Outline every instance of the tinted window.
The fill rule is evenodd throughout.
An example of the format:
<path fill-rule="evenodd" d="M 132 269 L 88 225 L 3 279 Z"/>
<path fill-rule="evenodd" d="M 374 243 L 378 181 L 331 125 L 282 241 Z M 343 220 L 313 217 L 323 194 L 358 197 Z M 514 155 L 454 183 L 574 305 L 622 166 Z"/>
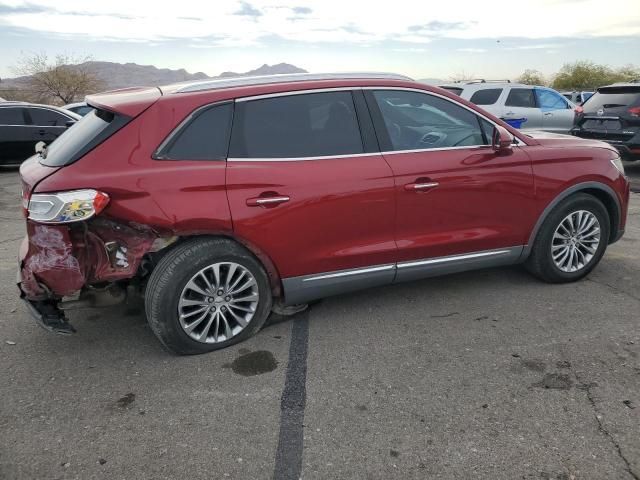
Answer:
<path fill-rule="evenodd" d="M 93 107 L 86 105 L 88 106 L 73 107 L 75 108 L 68 109 L 75 113 L 82 116 L 86 115 L 88 113 L 93 110 Z"/>
<path fill-rule="evenodd" d="M 22 111 L 22 108 L 0 108 L 0 125 L 23 125 L 25 124 Z"/>
<path fill-rule="evenodd" d="M 198 110 L 192 116 L 169 141 L 162 149 L 156 157 L 161 159 L 184 160 L 218 160 L 227 158 L 231 119 L 233 108 L 232 103 L 228 103 Z"/>
<path fill-rule="evenodd" d="M 66 126 L 67 122 L 74 120 L 56 111 L 40 108 L 29 108 L 28 111 L 33 125 L 40 126 Z"/>
<path fill-rule="evenodd" d="M 509 93 L 508 97 L 505 103 L 506 106 L 521 107 L 531 108 L 535 108 L 536 106 L 533 89 L 519 88 L 512 88 Z"/>
<path fill-rule="evenodd" d="M 504 89 L 485 89 L 474 92 L 470 99 L 471 102 L 477 105 L 491 105 L 495 104 L 503 90 Z"/>
<path fill-rule="evenodd" d="M 549 90 L 539 89 L 535 90 L 538 100 L 538 104 L 541 109 L 545 111 L 558 110 L 563 109 L 567 109 L 568 105 L 565 99 L 559 94 L 555 92 Z"/>
<path fill-rule="evenodd" d="M 487 144 L 481 129 L 478 116 L 465 108 L 451 101 L 431 95 L 408 91 L 375 91 L 373 95 L 382 115 L 382 119 L 388 135 L 391 150 L 410 150 L 470 146 Z"/>
<path fill-rule="evenodd" d="M 233 137 L 230 157 L 245 158 L 287 158 L 343 155 L 363 153 L 363 145 L 352 96 L 350 92 L 326 92 L 261 99 L 237 103 L 234 118 Z"/>

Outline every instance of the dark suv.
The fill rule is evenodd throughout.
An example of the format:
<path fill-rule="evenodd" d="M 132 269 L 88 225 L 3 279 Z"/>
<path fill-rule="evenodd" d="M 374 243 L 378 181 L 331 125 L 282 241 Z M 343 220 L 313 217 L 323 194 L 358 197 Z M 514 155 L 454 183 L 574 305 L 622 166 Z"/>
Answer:
<path fill-rule="evenodd" d="M 576 124 L 571 133 L 576 136 L 583 138 L 604 140 L 618 149 L 625 160 L 640 160 L 640 79 L 629 83 L 618 83 L 597 89 L 596 93 L 581 106 L 583 111 L 579 113 Z"/>
<path fill-rule="evenodd" d="M 0 102 L 0 165 L 18 165 L 34 154 L 35 145 L 42 140 L 48 145 L 64 132 L 70 124 L 75 122 L 81 118 L 78 114 L 52 106 L 31 104 L 23 102 L 8 102 Z"/>

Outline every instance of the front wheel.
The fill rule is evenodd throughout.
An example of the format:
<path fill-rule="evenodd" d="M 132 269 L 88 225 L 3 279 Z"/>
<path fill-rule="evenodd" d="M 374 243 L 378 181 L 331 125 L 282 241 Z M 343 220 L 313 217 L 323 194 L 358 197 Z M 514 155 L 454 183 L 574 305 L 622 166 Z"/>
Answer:
<path fill-rule="evenodd" d="M 608 245 L 610 226 L 608 213 L 601 201 L 591 195 L 580 193 L 568 198 L 555 207 L 545 220 L 536 238 L 530 255 L 525 264 L 526 268 L 538 278 L 551 283 L 560 283 L 576 281 L 584 277 L 598 264 Z"/>
<path fill-rule="evenodd" d="M 262 326 L 270 313 L 272 302 L 271 292 L 267 276 L 262 266 L 252 254 L 236 243 L 227 239 L 204 238 L 186 241 L 167 254 L 154 269 L 148 284 L 145 299 L 147 317 L 150 327 L 165 347 L 178 354 L 197 354 L 216 350 L 239 342 L 255 334 Z"/>

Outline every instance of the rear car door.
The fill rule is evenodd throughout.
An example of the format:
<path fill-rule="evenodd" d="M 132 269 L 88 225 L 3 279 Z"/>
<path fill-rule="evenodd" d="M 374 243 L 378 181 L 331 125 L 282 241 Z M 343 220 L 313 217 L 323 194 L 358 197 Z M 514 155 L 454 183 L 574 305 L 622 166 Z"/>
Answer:
<path fill-rule="evenodd" d="M 25 108 L 17 106 L 0 107 L 0 164 L 15 164 L 23 161 L 34 154 L 34 144 L 31 139 L 32 135 L 30 127 L 26 126 Z"/>
<path fill-rule="evenodd" d="M 366 90 L 367 99 L 384 155 L 395 175 L 397 211 L 395 228 L 399 260 L 397 278 L 403 280 L 425 276 L 426 269 L 448 268 L 485 260 L 508 263 L 518 258 L 534 220 L 534 191 L 531 162 L 526 153 L 516 146 L 509 156 L 498 156 L 490 145 L 494 125 L 471 110 L 444 97 L 419 90 Z"/>
<path fill-rule="evenodd" d="M 574 124 L 575 118 L 575 112 L 573 106 L 561 95 L 553 90 L 536 87 L 534 90 L 537 102 L 542 113 L 542 129 L 546 131 L 557 133 L 566 134 L 570 131 Z"/>
<path fill-rule="evenodd" d="M 295 302 L 299 291 L 306 288 L 324 288 L 325 295 L 349 289 L 350 284 L 369 285 L 385 284 L 393 281 L 396 247 L 393 236 L 395 212 L 393 173 L 379 152 L 361 91 L 334 90 L 318 92 L 297 92 L 236 100 L 230 149 L 227 167 L 227 189 L 235 234 L 241 239 L 257 247 L 274 263 L 285 286 L 285 299 L 288 303 Z"/>
<path fill-rule="evenodd" d="M 34 145 L 39 141 L 43 141 L 48 144 L 50 143 L 63 133 L 68 128 L 67 123 L 75 120 L 55 110 L 41 107 L 28 107 L 26 112 L 32 126 L 32 130 Z"/>
<path fill-rule="evenodd" d="M 537 104 L 533 87 L 511 87 L 507 95 L 505 102 L 504 113 L 502 116 L 505 120 L 512 120 L 526 118 L 526 122 L 521 125 L 523 129 L 542 129 L 542 113 Z"/>

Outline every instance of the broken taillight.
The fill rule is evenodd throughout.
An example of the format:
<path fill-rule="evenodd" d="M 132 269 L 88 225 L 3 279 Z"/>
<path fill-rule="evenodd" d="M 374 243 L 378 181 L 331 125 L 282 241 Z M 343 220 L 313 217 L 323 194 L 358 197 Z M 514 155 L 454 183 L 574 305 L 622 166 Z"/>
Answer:
<path fill-rule="evenodd" d="M 44 223 L 68 223 L 86 220 L 98 214 L 105 208 L 109 201 L 109 197 L 107 194 L 91 189 L 73 191 L 41 194 L 32 194 L 28 204 L 28 218 L 34 221 Z"/>

